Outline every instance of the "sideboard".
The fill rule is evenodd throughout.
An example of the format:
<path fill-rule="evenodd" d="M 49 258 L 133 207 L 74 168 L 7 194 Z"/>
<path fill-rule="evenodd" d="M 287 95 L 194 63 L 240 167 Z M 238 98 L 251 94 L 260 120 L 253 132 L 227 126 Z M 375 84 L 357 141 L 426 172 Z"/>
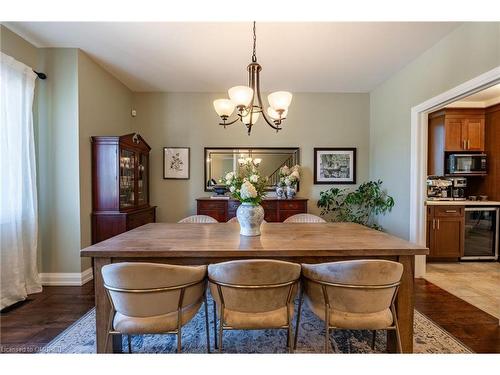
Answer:
<path fill-rule="evenodd" d="M 265 220 L 268 222 L 282 222 L 287 218 L 296 214 L 307 213 L 307 203 L 308 199 L 304 198 L 285 199 L 267 198 L 260 202 L 265 212 Z M 236 211 L 241 202 L 231 199 L 215 199 L 208 197 L 197 198 L 197 214 L 210 216 L 221 222 L 225 222 L 236 216 Z"/>

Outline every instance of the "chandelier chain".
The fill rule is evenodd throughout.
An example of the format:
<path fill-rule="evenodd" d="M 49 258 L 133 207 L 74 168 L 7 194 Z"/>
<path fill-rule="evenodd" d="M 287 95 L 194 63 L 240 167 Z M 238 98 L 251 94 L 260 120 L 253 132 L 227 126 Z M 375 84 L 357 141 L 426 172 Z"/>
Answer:
<path fill-rule="evenodd" d="M 252 62 L 254 62 L 254 64 L 257 60 L 256 53 L 256 21 L 254 21 L 253 24 L 253 47 Z"/>

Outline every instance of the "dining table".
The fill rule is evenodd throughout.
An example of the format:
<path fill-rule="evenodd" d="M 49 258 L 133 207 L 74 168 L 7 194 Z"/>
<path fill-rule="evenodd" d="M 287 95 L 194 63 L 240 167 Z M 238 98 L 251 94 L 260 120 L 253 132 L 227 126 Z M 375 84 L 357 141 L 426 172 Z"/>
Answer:
<path fill-rule="evenodd" d="M 121 352 L 121 336 L 117 335 L 113 336 L 112 344 L 106 345 L 106 338 L 111 308 L 104 286 L 101 270 L 105 265 L 120 262 L 149 262 L 185 265 L 205 265 L 237 259 L 276 259 L 299 263 L 320 263 L 344 260 L 361 259 L 385 259 L 400 262 L 404 267 L 396 304 L 403 353 L 413 353 L 414 287 L 414 272 L 415 256 L 428 254 L 428 248 L 407 241 L 389 234 L 354 223 L 262 223 L 261 236 L 249 237 L 239 235 L 239 223 L 215 223 L 191 224 L 169 223 L 150 223 L 95 244 L 81 250 L 81 257 L 92 257 L 95 292 L 96 324 L 96 348 L 98 353 Z M 387 350 L 394 353 L 397 347 L 395 331 L 387 331 Z"/>

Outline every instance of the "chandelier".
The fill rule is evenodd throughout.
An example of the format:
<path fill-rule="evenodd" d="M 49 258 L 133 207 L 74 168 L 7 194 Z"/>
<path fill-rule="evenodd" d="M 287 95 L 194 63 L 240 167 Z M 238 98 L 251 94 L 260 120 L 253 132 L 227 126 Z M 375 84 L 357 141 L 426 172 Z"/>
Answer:
<path fill-rule="evenodd" d="M 253 25 L 253 47 L 252 62 L 247 66 L 248 76 L 248 86 L 237 86 L 233 87 L 228 90 L 229 99 L 218 99 L 213 102 L 215 110 L 222 120 L 219 124 L 225 127 L 241 121 L 246 126 L 249 136 L 253 126 L 257 121 L 261 114 L 267 124 L 277 132 L 282 129 L 281 124 L 287 115 L 288 109 L 292 99 L 292 93 L 285 91 L 280 91 L 274 92 L 268 95 L 269 106 L 265 112 L 261 96 L 260 87 L 260 72 L 262 69 L 261 65 L 257 63 L 256 50 L 256 24 L 254 20 Z M 236 117 L 234 120 L 228 118 L 233 114 L 235 109 L 237 110 Z"/>

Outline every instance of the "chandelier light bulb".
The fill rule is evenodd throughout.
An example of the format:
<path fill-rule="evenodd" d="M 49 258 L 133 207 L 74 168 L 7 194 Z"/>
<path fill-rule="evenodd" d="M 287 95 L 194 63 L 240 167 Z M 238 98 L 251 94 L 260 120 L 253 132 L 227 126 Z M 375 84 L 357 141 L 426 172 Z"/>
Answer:
<path fill-rule="evenodd" d="M 232 102 L 237 107 L 249 107 L 250 103 L 252 102 L 254 90 L 247 86 L 236 86 L 229 89 L 228 92 L 230 98 Z"/>
<path fill-rule="evenodd" d="M 255 124 L 257 121 L 259 117 L 260 113 L 258 112 L 254 112 L 252 115 L 252 124 Z M 248 125 L 250 122 L 250 113 L 246 114 L 248 115 L 242 117 L 242 122 L 246 125 Z"/>
<path fill-rule="evenodd" d="M 276 111 L 281 110 L 287 110 L 290 104 L 292 99 L 292 95 L 290 92 L 284 91 L 278 91 L 272 93 L 268 95 L 268 100 L 271 107 L 273 109 Z"/>
<path fill-rule="evenodd" d="M 284 111 L 281 115 L 271 107 L 268 107 L 267 112 L 269 116 L 270 117 L 274 120 L 282 120 L 286 118 L 288 111 L 288 109 L 284 110 Z"/>
<path fill-rule="evenodd" d="M 214 100 L 213 104 L 216 112 L 222 118 L 226 117 L 227 119 L 232 114 L 235 108 L 235 106 L 231 100 L 227 99 L 216 99 L 218 100 Z"/>

